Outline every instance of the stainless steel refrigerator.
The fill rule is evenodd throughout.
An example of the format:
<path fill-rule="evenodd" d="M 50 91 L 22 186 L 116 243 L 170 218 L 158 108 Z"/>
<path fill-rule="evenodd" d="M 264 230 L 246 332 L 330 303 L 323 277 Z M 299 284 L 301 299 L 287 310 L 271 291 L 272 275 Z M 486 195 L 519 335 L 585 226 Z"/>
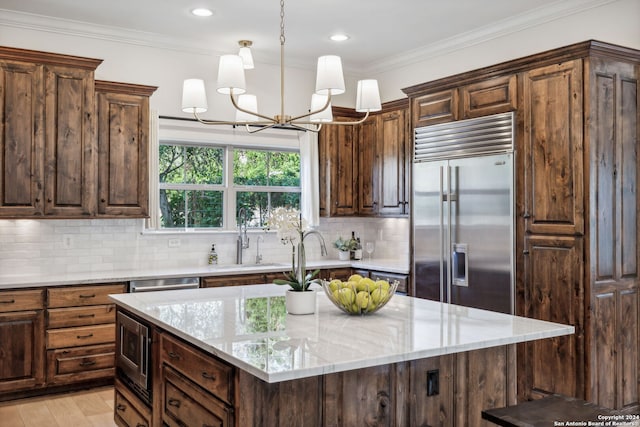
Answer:
<path fill-rule="evenodd" d="M 514 313 L 514 188 L 513 113 L 508 113 L 430 126 L 415 129 L 413 174 L 412 179 L 412 277 L 415 296 L 450 303 L 508 313 Z"/>

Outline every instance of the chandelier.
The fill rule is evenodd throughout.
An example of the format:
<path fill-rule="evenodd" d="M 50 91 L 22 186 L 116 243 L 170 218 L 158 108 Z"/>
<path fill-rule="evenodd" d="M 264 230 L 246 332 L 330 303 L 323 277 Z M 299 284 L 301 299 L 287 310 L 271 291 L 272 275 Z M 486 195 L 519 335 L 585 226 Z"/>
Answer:
<path fill-rule="evenodd" d="M 321 129 L 322 124 L 355 125 L 364 122 L 370 113 L 381 110 L 381 106 L 377 80 L 358 80 L 355 111 L 366 114 L 361 119 L 353 121 L 333 121 L 331 110 L 332 96 L 344 93 L 345 89 L 341 57 L 332 55 L 318 57 L 315 93 L 312 94 L 309 112 L 295 116 L 285 114 L 284 101 L 284 47 L 285 43 L 284 24 L 284 0 L 280 0 L 280 114 L 271 117 L 258 113 L 256 96 L 246 93 L 243 58 L 239 55 L 222 55 L 219 62 L 217 92 L 228 96 L 236 111 L 235 121 L 215 120 L 203 120 L 198 114 L 208 111 L 204 80 L 200 79 L 186 79 L 183 85 L 182 110 L 193 115 L 198 122 L 208 125 L 244 125 L 249 134 L 274 127 L 317 132 Z M 241 40 L 240 45 L 245 48 L 251 45 L 250 41 Z"/>

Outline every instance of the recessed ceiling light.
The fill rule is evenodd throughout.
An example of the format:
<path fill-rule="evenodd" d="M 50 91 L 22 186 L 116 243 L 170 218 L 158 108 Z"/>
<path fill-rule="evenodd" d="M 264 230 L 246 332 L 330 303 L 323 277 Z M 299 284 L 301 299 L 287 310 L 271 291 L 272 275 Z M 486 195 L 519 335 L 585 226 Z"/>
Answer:
<path fill-rule="evenodd" d="M 210 9 L 202 8 L 196 8 L 191 11 L 191 12 L 193 15 L 201 17 L 208 17 L 213 15 L 213 13 Z"/>
<path fill-rule="evenodd" d="M 333 34 L 335 35 L 331 35 L 330 38 L 333 41 L 340 42 L 348 40 L 350 38 L 348 35 L 344 34 Z"/>

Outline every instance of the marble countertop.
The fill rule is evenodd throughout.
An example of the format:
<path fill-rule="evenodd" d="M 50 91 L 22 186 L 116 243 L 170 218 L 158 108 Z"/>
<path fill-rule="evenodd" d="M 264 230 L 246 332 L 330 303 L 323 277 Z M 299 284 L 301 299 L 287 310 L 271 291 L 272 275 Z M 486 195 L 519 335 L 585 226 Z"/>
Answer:
<path fill-rule="evenodd" d="M 149 268 L 141 266 L 140 268 L 128 270 L 89 272 L 32 275 L 10 274 L 0 273 L 0 289 L 23 288 L 42 286 L 54 286 L 80 284 L 93 284 L 159 278 L 182 277 L 198 277 L 285 271 L 291 268 L 290 263 L 265 263 L 263 264 L 236 264 L 205 266 L 191 266 L 167 268 Z M 351 267 L 385 271 L 393 273 L 408 274 L 409 270 L 408 262 L 388 259 L 374 259 L 370 261 L 343 261 L 327 259 L 307 262 L 307 269 Z"/>
<path fill-rule="evenodd" d="M 276 382 L 478 349 L 571 334 L 575 327 L 398 295 L 381 310 L 368 316 L 349 316 L 333 306 L 322 290 L 318 290 L 315 315 L 288 315 L 284 307 L 285 287 L 272 284 L 115 295 L 110 296 L 117 305 L 170 332 L 267 382 Z"/>

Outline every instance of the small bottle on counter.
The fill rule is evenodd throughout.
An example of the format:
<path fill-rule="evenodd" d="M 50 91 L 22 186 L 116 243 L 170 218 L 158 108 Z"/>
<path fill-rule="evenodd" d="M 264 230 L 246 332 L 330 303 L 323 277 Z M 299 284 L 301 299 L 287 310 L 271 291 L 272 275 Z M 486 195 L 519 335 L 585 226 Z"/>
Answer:
<path fill-rule="evenodd" d="M 215 244 L 213 244 L 210 251 L 208 259 L 208 263 L 209 265 L 213 265 L 218 264 L 218 255 L 215 249 Z"/>
<path fill-rule="evenodd" d="M 362 252 L 363 254 L 361 242 L 359 237 L 357 237 L 356 240 L 356 244 L 354 252 L 354 260 L 362 260 Z"/>
<path fill-rule="evenodd" d="M 350 258 L 351 260 L 355 260 L 355 253 L 357 242 L 355 237 L 355 233 L 356 232 L 352 231 L 352 235 L 349 241 L 350 254 Z"/>

